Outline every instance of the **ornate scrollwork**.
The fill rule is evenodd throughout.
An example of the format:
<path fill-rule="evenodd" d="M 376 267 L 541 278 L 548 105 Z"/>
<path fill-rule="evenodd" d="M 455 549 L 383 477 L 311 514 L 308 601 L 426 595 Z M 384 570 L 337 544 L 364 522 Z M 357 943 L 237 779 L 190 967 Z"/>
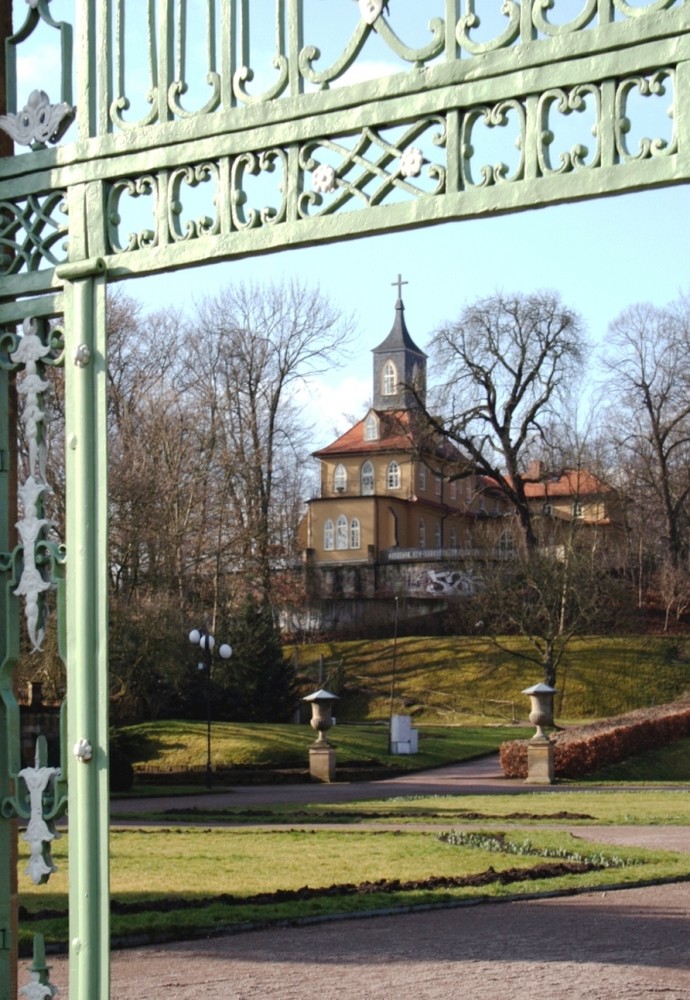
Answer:
<path fill-rule="evenodd" d="M 54 345 L 43 321 L 28 318 L 23 325 L 23 333 L 10 357 L 13 365 L 23 365 L 24 371 L 18 382 L 17 391 L 22 404 L 20 408 L 20 419 L 28 453 L 29 476 L 17 487 L 23 515 L 16 524 L 22 549 L 22 565 L 15 595 L 24 597 L 27 631 L 34 650 L 40 651 L 45 633 L 43 622 L 45 611 L 41 596 L 54 587 L 50 575 L 46 573 L 45 560 L 40 553 L 50 521 L 44 514 L 44 498 L 50 491 L 46 481 L 47 444 L 45 434 L 45 418 L 44 397 L 50 386 L 40 372 L 54 357 Z"/>
<path fill-rule="evenodd" d="M 29 795 L 29 821 L 22 838 L 30 845 L 30 857 L 26 872 L 35 884 L 44 884 L 57 869 L 52 860 L 51 851 L 52 841 L 61 837 L 54 823 L 54 816 L 45 806 L 46 799 L 52 799 L 53 805 L 58 801 L 58 795 L 55 788 L 55 781 L 61 777 L 60 768 L 47 767 L 45 739 L 39 736 L 36 744 L 35 765 L 19 770 L 19 777 L 23 780 Z"/>
<path fill-rule="evenodd" d="M 520 31 L 521 7 L 515 0 L 504 0 L 500 9 L 500 13 L 508 18 L 508 22 L 504 30 L 493 39 L 483 42 L 476 42 L 470 36 L 470 32 L 480 27 L 482 21 L 476 12 L 476 0 L 466 0 L 466 12 L 458 21 L 456 32 L 457 41 L 466 51 L 474 55 L 478 55 L 512 45 L 519 36 Z"/>
<path fill-rule="evenodd" d="M 34 271 L 61 263 L 66 259 L 66 239 L 68 231 L 66 218 L 59 218 L 59 213 L 66 217 L 67 212 L 65 191 L 56 191 L 46 194 L 33 194 L 17 201 L 0 200 L 0 275 L 18 274 L 24 271 Z M 58 245 L 63 252 L 58 255 L 55 251 Z"/>
<path fill-rule="evenodd" d="M 466 186 L 486 187 L 498 183 L 515 181 L 524 177 L 526 121 L 526 112 L 521 102 L 517 100 L 507 100 L 492 106 L 480 106 L 470 109 L 464 116 L 461 131 L 462 172 Z M 480 122 L 490 129 L 508 127 L 512 117 L 517 121 L 517 133 L 513 143 L 518 152 L 518 162 L 511 172 L 509 165 L 501 161 L 495 165 L 483 164 L 478 168 L 482 178 L 481 182 L 475 178 L 473 168 L 475 153 L 473 142 L 474 130 Z"/>
<path fill-rule="evenodd" d="M 245 88 L 245 83 L 251 83 L 255 75 L 253 70 L 248 66 L 241 66 L 235 73 L 233 79 L 233 92 L 236 98 L 244 104 L 248 105 L 267 102 L 273 100 L 282 95 L 286 88 L 289 80 L 289 62 L 283 54 L 276 54 L 272 61 L 272 65 L 278 72 L 278 77 L 274 84 L 258 95 L 250 95 Z"/>
<path fill-rule="evenodd" d="M 113 252 L 126 252 L 153 247 L 158 241 L 156 226 L 158 195 L 158 178 L 153 175 L 143 175 L 136 178 L 115 181 L 110 188 L 107 201 L 107 217 L 109 225 L 109 241 Z M 152 200 L 151 220 L 153 224 L 152 228 L 142 228 L 138 232 L 129 231 L 127 243 L 123 244 L 120 237 L 120 229 L 123 220 L 120 212 L 121 200 L 124 194 L 134 199 L 148 198 Z"/>
<path fill-rule="evenodd" d="M 259 154 L 247 153 L 234 159 L 231 170 L 231 208 L 233 225 L 238 229 L 250 229 L 262 225 L 275 225 L 285 221 L 287 208 L 286 198 L 288 170 L 288 157 L 285 151 L 278 148 L 263 151 Z M 277 185 L 277 189 L 280 195 L 280 203 L 278 207 L 265 206 L 259 210 L 252 208 L 247 209 L 248 196 L 246 189 L 246 176 L 258 177 L 262 173 L 270 174 L 276 171 L 277 166 L 280 172 L 280 179 Z"/>
<path fill-rule="evenodd" d="M 394 142 L 386 140 L 381 134 L 370 128 L 364 128 L 351 147 L 344 140 L 321 139 L 306 145 L 300 150 L 300 168 L 311 175 L 312 191 L 304 191 L 299 198 L 299 213 L 302 218 L 333 213 L 360 203 L 361 207 L 372 207 L 381 204 L 394 195 L 416 198 L 438 194 L 445 189 L 446 164 L 429 163 L 421 149 L 413 144 L 424 133 L 436 126 L 440 127 L 431 140 L 434 145 L 444 148 L 446 139 L 446 122 L 442 116 L 430 116 L 419 120 Z M 412 183 L 412 179 L 421 175 L 425 166 L 427 174 L 433 185 L 431 191 Z M 335 166 L 318 156 L 341 161 Z"/>
<path fill-rule="evenodd" d="M 170 233 L 175 241 L 185 241 L 203 236 L 216 235 L 220 230 L 220 222 L 218 210 L 219 188 L 219 169 L 217 163 L 207 162 L 191 166 L 187 166 L 175 171 L 171 175 L 169 185 L 169 201 L 168 216 Z M 215 191 L 211 200 L 215 210 L 215 218 L 204 216 L 195 220 L 187 218 L 183 222 L 184 202 L 182 193 L 183 185 L 193 189 L 204 184 L 212 184 Z"/>
<path fill-rule="evenodd" d="M 55 105 L 51 104 L 47 93 L 41 90 L 33 90 L 30 95 L 27 103 L 20 113 L 0 115 L 0 126 L 17 144 L 30 146 L 34 149 L 45 148 L 47 143 L 56 144 L 62 137 L 75 117 L 76 109 L 65 102 Z"/>
<path fill-rule="evenodd" d="M 628 18 L 632 19 L 645 17 L 670 8 L 676 5 L 676 0 L 656 0 L 644 6 L 636 6 L 629 4 L 623 0 L 613 0 L 614 7 Z"/>
<path fill-rule="evenodd" d="M 562 24 L 553 23 L 546 17 L 545 12 L 556 9 L 558 0 L 532 0 L 532 19 L 537 30 L 547 36 L 555 36 L 567 34 L 579 31 L 588 26 L 595 18 L 598 8 L 598 0 L 585 0 L 583 8 L 576 17 Z"/>
<path fill-rule="evenodd" d="M 188 110 L 183 107 L 179 98 L 188 92 L 188 86 L 186 82 L 179 80 L 173 81 L 168 90 L 168 107 L 180 118 L 189 118 L 214 112 L 220 104 L 221 86 L 220 75 L 214 71 L 207 74 L 206 80 L 212 90 L 210 97 L 198 110 Z"/>
<path fill-rule="evenodd" d="M 600 137 L 601 99 L 599 88 L 593 85 L 582 85 L 574 88 L 567 92 L 561 89 L 550 90 L 541 95 L 538 106 L 539 136 L 537 148 L 539 166 L 541 174 L 564 173 L 582 167 L 594 168 L 600 165 L 601 159 Z M 585 113 L 588 109 L 587 103 L 588 99 L 594 104 L 594 111 L 591 132 L 595 139 L 596 147 L 593 153 L 583 143 L 576 143 L 568 150 L 559 150 L 560 163 L 555 167 L 550 154 L 555 135 L 550 120 L 554 110 L 567 117 L 574 112 Z"/>
<path fill-rule="evenodd" d="M 670 155 L 677 151 L 677 140 L 674 109 L 675 95 L 675 71 L 671 69 L 661 69 L 648 76 L 632 76 L 620 82 L 616 90 L 615 107 L 615 136 L 617 152 L 622 162 L 626 162 Z M 631 122 L 628 112 L 629 98 L 633 91 L 637 91 L 641 97 L 648 98 L 665 96 L 667 80 L 671 83 L 673 98 L 668 114 L 674 124 L 670 141 L 658 136 L 653 138 L 644 136 L 639 139 L 638 149 L 634 152 L 629 148 L 628 135 L 631 130 Z"/>

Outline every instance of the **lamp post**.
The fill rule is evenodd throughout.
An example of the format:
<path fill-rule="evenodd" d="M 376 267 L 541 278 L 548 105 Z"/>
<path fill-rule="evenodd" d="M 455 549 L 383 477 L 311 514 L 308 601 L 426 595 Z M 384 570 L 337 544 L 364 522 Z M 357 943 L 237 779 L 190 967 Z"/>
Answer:
<path fill-rule="evenodd" d="M 200 647 L 203 657 L 203 662 L 199 664 L 199 669 L 206 671 L 207 732 L 206 787 L 210 789 L 212 785 L 211 724 L 211 680 L 213 653 L 215 646 L 215 637 L 204 630 L 194 629 L 189 634 L 189 639 L 191 643 Z M 224 643 L 219 646 L 218 653 L 222 659 L 229 659 L 233 653 L 230 645 Z"/>

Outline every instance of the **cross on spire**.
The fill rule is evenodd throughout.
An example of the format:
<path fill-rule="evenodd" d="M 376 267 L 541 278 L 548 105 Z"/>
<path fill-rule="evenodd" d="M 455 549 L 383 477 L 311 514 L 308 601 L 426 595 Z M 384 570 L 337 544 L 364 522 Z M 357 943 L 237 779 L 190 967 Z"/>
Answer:
<path fill-rule="evenodd" d="M 392 282 L 392 286 L 398 286 L 398 299 L 401 300 L 402 296 L 402 286 L 410 283 L 403 280 L 399 273 L 397 281 Z"/>

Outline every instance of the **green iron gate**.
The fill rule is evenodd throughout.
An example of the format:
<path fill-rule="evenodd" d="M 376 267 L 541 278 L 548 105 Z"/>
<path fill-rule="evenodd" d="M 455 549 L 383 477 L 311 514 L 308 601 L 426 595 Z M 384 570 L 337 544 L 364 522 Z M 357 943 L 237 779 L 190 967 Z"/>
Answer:
<path fill-rule="evenodd" d="M 13 997 L 17 989 L 15 866 L 16 819 L 25 820 L 31 851 L 30 876 L 39 882 L 49 878 L 55 823 L 69 799 L 70 997 L 74 1000 L 105 1000 L 109 995 L 108 851 L 106 299 L 107 282 L 206 262 L 688 181 L 690 177 L 690 4 L 685 0 L 583 0 L 576 15 L 559 14 L 560 0 L 413 0 L 429 8 L 430 19 L 422 38 L 406 39 L 400 24 L 406 0 L 324 0 L 344 34 L 335 58 L 323 59 L 306 13 L 313 0 L 73 0 L 71 22 L 53 16 L 50 0 L 15 0 L 4 48 L 7 106 L 0 122 L 16 153 L 0 160 L 0 756 L 0 996 Z M 61 769 L 48 767 L 40 739 L 33 766 L 21 766 L 13 675 L 18 656 L 20 619 L 33 647 L 41 649 L 45 603 L 56 603 L 69 687 Z M 47 366 L 65 365 L 66 546 L 55 541 L 43 512 L 47 491 L 43 416 Z M 630 140 L 631 101 L 661 96 L 668 102 L 670 133 Z M 22 51 L 40 33 L 54 44 L 49 79 L 20 84 Z M 517 150 L 512 164 L 482 162 L 474 140 L 482 129 L 511 131 Z M 374 38 L 391 56 L 391 73 L 358 85 L 347 82 Z M 554 123 L 572 115 L 584 115 L 592 140 L 560 149 Z M 54 995 L 39 941 L 24 995 L 40 999 Z M 28 450 L 22 475 L 13 475 L 17 421 Z M 256 46 L 258 18 L 271 18 L 271 46 Z"/>

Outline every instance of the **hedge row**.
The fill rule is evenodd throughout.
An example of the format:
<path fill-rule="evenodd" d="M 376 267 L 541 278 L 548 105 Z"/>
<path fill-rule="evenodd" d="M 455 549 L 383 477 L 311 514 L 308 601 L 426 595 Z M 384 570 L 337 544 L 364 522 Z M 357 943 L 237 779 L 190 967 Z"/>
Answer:
<path fill-rule="evenodd" d="M 637 710 L 622 716 L 555 733 L 551 737 L 554 743 L 554 767 L 556 777 L 577 778 L 594 772 L 607 765 L 621 761 L 641 753 L 690 736 L 690 697 L 664 706 Z M 500 747 L 500 763 L 506 778 L 527 778 L 527 753 L 528 739 L 503 742 Z"/>

